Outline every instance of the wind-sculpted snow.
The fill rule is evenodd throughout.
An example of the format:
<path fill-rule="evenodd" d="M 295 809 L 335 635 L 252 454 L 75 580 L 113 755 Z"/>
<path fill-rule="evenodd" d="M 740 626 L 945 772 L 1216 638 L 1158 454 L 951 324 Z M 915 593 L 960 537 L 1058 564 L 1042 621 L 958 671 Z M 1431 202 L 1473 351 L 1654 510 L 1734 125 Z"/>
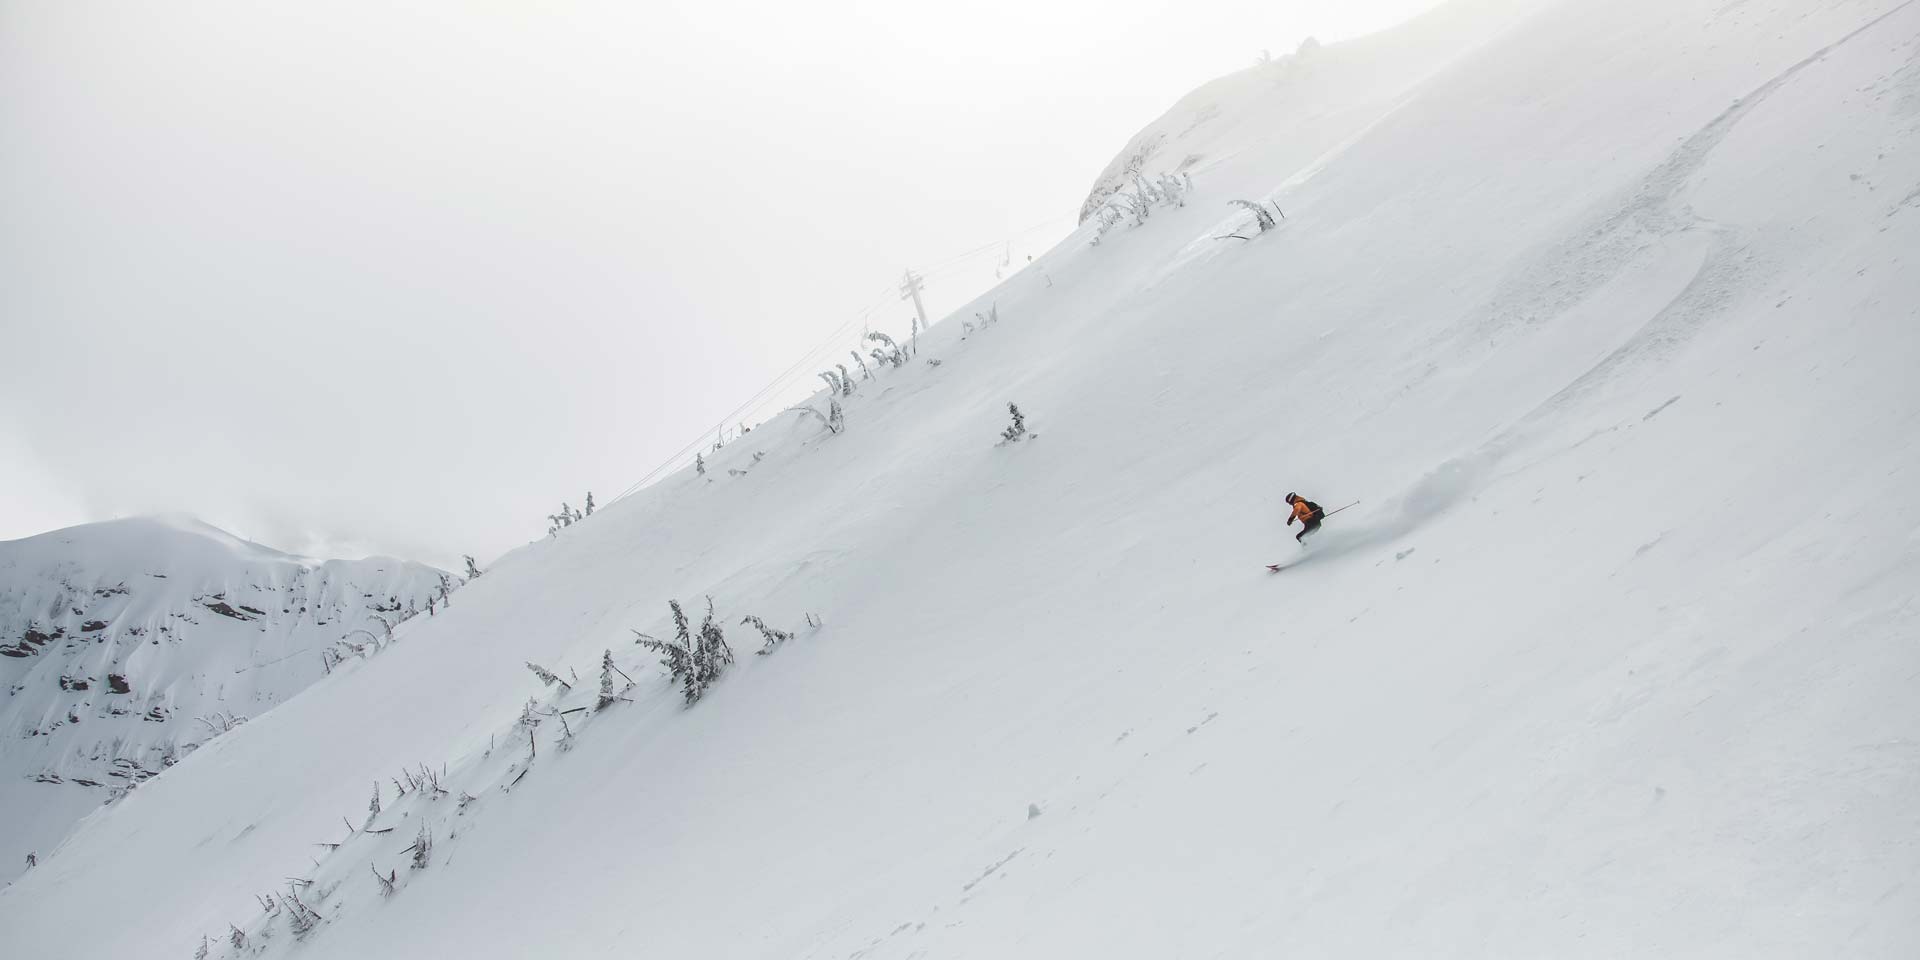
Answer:
<path fill-rule="evenodd" d="M 1545 5 L 1450 4 L 1402 31 L 1307 52 L 1288 87 L 1224 83 L 1152 125 L 1176 151 L 1205 152 L 1178 200 L 1092 244 L 1095 223 L 918 339 L 916 357 L 839 383 L 837 432 L 824 394 L 652 486 L 503 559 L 385 652 L 220 737 L 105 810 L 0 896 L 0 929 L 21 955 L 218 957 L 595 956 L 818 958 L 1104 957 L 1911 957 L 1920 951 L 1920 715 L 1911 680 L 1920 669 L 1920 430 L 1919 215 L 1920 129 L 1906 90 L 1920 49 L 1920 8 L 1889 0 L 1820 4 L 1573 0 Z M 735 659 L 711 658 L 694 703 L 636 636 L 678 638 L 668 602 L 701 621 L 709 599 Z M 1282 519 L 1289 489 L 1338 508 L 1303 555 Z M 1273 230 L 1216 242 L 1238 199 L 1284 210 Z M 1002 444 L 1014 404 L 1029 433 Z"/>

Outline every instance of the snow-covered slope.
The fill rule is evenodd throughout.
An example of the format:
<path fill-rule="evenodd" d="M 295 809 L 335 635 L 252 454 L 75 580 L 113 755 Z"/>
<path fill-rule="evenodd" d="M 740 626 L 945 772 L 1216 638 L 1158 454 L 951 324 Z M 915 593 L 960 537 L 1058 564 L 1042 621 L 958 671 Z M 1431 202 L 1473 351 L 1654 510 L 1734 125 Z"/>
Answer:
<path fill-rule="evenodd" d="M 0 929 L 21 956 L 188 956 L 210 935 L 212 956 L 1111 957 L 1912 957 L 1920 947 L 1920 486 L 1920 276 L 1906 262 L 1920 247 L 1920 7 L 1893 0 L 1823 3 L 1590 0 L 1547 5 L 1418 85 L 1363 131 L 1271 139 L 1249 124 L 1186 201 L 1090 247 L 1091 225 L 990 295 L 998 324 L 936 327 L 913 363 L 861 383 L 838 436 L 799 413 L 765 424 L 708 461 L 507 557 L 389 651 L 223 737 L 106 811 L 0 896 Z M 668 599 L 701 613 L 709 595 L 740 660 L 690 709 L 629 632 L 669 636 Z M 1262 564 L 1296 556 L 1278 498 L 1290 488 L 1347 511 L 1332 518 L 1300 564 L 1270 576 Z M 1251 242 L 1212 239 L 1248 223 L 1228 200 L 1270 198 L 1289 218 Z M 596 712 L 597 665 L 606 650 L 636 684 Z M 799 635 L 759 658 L 748 614 Z M 997 447 L 1013 400 L 1037 437 Z M 526 659 L 580 683 L 542 688 Z"/>
<path fill-rule="evenodd" d="M 1487 42 L 1539 4 L 1530 0 L 1454 0 L 1394 29 L 1329 47 L 1309 38 L 1298 50 L 1209 82 L 1181 98 L 1172 109 L 1135 134 L 1096 179 L 1078 213 L 1084 223 L 1113 192 L 1127 188 L 1138 175 L 1205 171 L 1251 148 L 1266 151 L 1268 162 L 1298 163 L 1296 150 L 1321 150 L 1355 135 L 1393 110 L 1405 93 Z"/>
<path fill-rule="evenodd" d="M 0 706 L 0 806 L 0 877 L 13 879 L 30 853 L 45 859 L 77 820 L 129 787 L 144 782 L 215 736 L 262 713 L 324 675 L 323 651 L 386 643 L 388 629 L 441 595 L 452 581 L 432 567 L 385 558 L 317 561 L 290 556 L 187 518 L 132 518 L 69 528 L 0 544 L 0 679 L 7 692 Z"/>

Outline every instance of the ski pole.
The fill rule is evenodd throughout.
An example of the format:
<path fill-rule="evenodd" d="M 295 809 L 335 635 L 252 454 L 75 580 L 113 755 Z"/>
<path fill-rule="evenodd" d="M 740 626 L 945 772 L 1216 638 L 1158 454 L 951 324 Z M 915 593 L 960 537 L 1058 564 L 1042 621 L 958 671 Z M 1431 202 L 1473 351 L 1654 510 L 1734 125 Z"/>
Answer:
<path fill-rule="evenodd" d="M 1322 516 L 1332 516 L 1332 515 L 1359 504 L 1361 501 L 1354 501 L 1354 502 L 1336 509 L 1325 514 Z"/>

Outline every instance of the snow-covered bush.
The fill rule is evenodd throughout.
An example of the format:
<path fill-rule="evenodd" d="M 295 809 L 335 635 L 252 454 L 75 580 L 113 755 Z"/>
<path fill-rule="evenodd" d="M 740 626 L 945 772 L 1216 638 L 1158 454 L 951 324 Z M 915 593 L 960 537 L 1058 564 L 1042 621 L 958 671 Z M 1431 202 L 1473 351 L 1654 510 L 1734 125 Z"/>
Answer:
<path fill-rule="evenodd" d="M 584 519 L 584 514 L 572 508 L 569 503 L 563 502 L 560 512 L 547 516 L 550 523 L 548 535 L 553 536 L 557 535 L 558 531 Z"/>
<path fill-rule="evenodd" d="M 1108 195 L 1094 214 L 1097 226 L 1091 244 L 1097 246 L 1106 234 L 1125 219 L 1131 219 L 1131 226 L 1138 226 L 1148 221 L 1155 206 L 1184 207 L 1186 195 L 1192 191 L 1192 181 L 1189 175 L 1160 174 L 1154 178 L 1137 171 L 1131 177 L 1133 193 L 1117 190 Z"/>
<path fill-rule="evenodd" d="M 850 355 L 859 367 L 862 373 L 862 380 L 867 380 L 872 379 L 871 373 L 864 360 L 856 350 L 850 350 Z"/>
<path fill-rule="evenodd" d="M 429 859 L 433 843 L 431 832 L 427 823 L 423 821 L 411 849 L 412 855 L 412 867 L 416 870 L 426 869 L 429 865 Z"/>
<path fill-rule="evenodd" d="M 1011 417 L 1011 425 L 1003 431 L 1001 443 L 1018 442 L 1028 435 L 1024 416 L 1016 404 L 1009 402 L 1008 407 Z"/>
<path fill-rule="evenodd" d="M 370 862 L 369 866 L 380 886 L 383 896 L 390 897 L 396 892 L 397 871 L 391 871 L 385 875 L 380 874 L 377 869 Z"/>
<path fill-rule="evenodd" d="M 822 371 L 817 374 L 827 385 L 829 396 L 840 394 L 842 389 L 841 383 L 838 374 L 834 371 Z"/>
<path fill-rule="evenodd" d="M 610 649 L 603 652 L 600 686 L 595 710 L 604 709 L 619 699 L 618 695 L 615 691 L 614 675 L 620 672 L 614 664 Z"/>
<path fill-rule="evenodd" d="M 1263 233 L 1273 229 L 1277 226 L 1275 219 L 1262 204 L 1247 200 L 1238 199 L 1229 201 L 1230 205 L 1237 206 L 1252 212 L 1255 216 L 1259 232 Z M 1276 205 L 1275 210 L 1279 209 Z"/>
<path fill-rule="evenodd" d="M 466 568 L 465 576 L 467 580 L 477 579 L 483 572 L 476 565 L 475 558 L 469 555 L 463 555 Z"/>
<path fill-rule="evenodd" d="M 704 477 L 706 473 L 706 467 L 704 461 L 704 457 L 702 453 L 696 452 L 696 459 L 695 468 L 698 476 Z"/>
<path fill-rule="evenodd" d="M 852 397 L 854 389 L 854 382 L 844 364 L 837 364 L 841 386 L 841 396 Z"/>
<path fill-rule="evenodd" d="M 676 599 L 669 602 L 675 626 L 675 637 L 669 641 L 656 640 L 636 631 L 636 643 L 661 656 L 661 663 L 681 685 L 685 703 L 692 705 L 734 660 L 734 656 L 714 618 L 712 602 L 709 597 L 707 613 L 696 634 L 690 627 L 686 615 Z"/>
<path fill-rule="evenodd" d="M 525 666 L 542 682 L 543 686 L 551 686 L 556 683 L 569 690 L 571 689 L 571 685 L 548 669 L 529 660 Z"/>
<path fill-rule="evenodd" d="M 740 623 L 754 626 L 764 638 L 764 645 L 760 650 L 756 651 L 757 655 L 765 655 L 769 654 L 782 643 L 793 638 L 793 633 L 772 628 L 767 625 L 762 618 L 756 615 L 748 615 Z"/>
<path fill-rule="evenodd" d="M 313 929 L 321 919 L 318 913 L 301 901 L 297 893 L 290 889 L 288 893 L 282 896 L 283 910 L 288 916 L 290 930 L 297 939 L 302 938 Z"/>
<path fill-rule="evenodd" d="M 831 415 L 824 414 L 817 408 L 809 404 L 802 404 L 789 408 L 788 412 L 797 412 L 811 415 L 818 420 L 829 429 L 831 433 L 837 434 L 844 428 L 844 424 L 837 400 L 829 399 Z"/>
<path fill-rule="evenodd" d="M 897 368 L 904 365 L 907 359 L 906 355 L 892 338 L 886 334 L 878 331 L 871 331 L 866 336 L 867 340 L 882 344 L 884 349 L 880 352 L 880 357 L 883 361 L 891 364 Z"/>

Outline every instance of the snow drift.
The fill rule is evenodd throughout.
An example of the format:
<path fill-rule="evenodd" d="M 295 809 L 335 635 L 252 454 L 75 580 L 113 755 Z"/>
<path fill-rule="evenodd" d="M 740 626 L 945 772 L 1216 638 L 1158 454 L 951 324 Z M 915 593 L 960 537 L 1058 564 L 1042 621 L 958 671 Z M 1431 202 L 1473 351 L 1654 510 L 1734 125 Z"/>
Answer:
<path fill-rule="evenodd" d="M 0 929 L 24 956 L 407 956 L 1032 957 L 1407 956 L 1912 956 L 1920 946 L 1920 704 L 1912 695 L 1920 556 L 1918 278 L 1905 261 L 1920 244 L 1920 7 L 1887 0 L 1800 4 L 1595 0 L 1544 5 L 1451 52 L 1368 121 L 1279 133 L 1246 116 L 1180 205 L 1091 245 L 1092 224 L 959 316 L 997 308 L 999 323 L 935 326 L 912 363 L 859 382 L 838 434 L 800 413 L 769 422 L 705 462 L 500 561 L 443 616 L 409 622 L 392 650 L 211 743 L 96 818 L 0 897 Z M 692 706 L 633 633 L 671 639 L 670 599 L 700 622 L 709 596 L 735 660 Z M 1261 564 L 1291 556 L 1279 498 L 1290 489 L 1351 510 L 1332 519 L 1302 563 L 1274 576 Z M 1279 204 L 1287 218 L 1250 240 L 1214 240 L 1248 224 L 1235 199 Z M 761 657 L 749 615 L 796 635 Z M 1028 438 L 998 444 L 1010 401 L 1025 413 Z"/>

